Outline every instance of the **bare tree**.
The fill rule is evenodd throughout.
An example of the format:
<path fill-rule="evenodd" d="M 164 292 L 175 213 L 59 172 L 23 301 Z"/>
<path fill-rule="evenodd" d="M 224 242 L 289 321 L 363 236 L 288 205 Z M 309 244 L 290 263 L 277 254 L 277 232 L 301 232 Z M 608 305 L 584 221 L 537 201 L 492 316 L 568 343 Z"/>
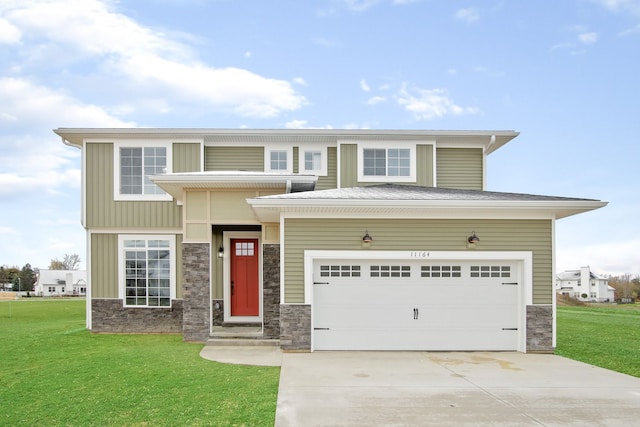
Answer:
<path fill-rule="evenodd" d="M 635 287 L 637 287 L 638 278 L 634 279 L 630 273 L 628 273 L 618 276 L 609 276 L 609 285 L 615 288 L 615 299 L 617 300 L 625 298 L 626 299 L 632 299 L 637 296 Z"/>
<path fill-rule="evenodd" d="M 78 270 L 81 260 L 79 254 L 65 254 L 63 260 L 60 260 L 56 258 L 50 261 L 49 269 L 54 270 Z"/>

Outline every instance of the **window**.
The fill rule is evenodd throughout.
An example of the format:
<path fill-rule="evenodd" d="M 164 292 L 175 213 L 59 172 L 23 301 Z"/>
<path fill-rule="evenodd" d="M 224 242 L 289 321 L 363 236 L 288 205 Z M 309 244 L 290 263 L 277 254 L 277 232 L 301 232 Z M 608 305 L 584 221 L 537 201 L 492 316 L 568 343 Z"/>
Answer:
<path fill-rule="evenodd" d="M 115 180 L 114 191 L 115 200 L 171 200 L 171 196 L 167 194 L 150 180 L 149 176 L 171 172 L 171 144 L 156 143 L 152 144 L 128 143 L 115 143 L 114 151 L 115 161 L 115 171 L 114 176 Z"/>
<path fill-rule="evenodd" d="M 49 286 L 48 288 L 48 292 L 50 293 L 54 293 L 56 292 L 56 288 L 53 286 Z"/>
<path fill-rule="evenodd" d="M 171 305 L 171 300 L 174 296 L 175 256 L 175 238 L 171 236 L 120 236 L 119 241 L 120 255 L 119 259 L 120 267 L 121 295 L 125 306 L 150 307 L 167 307 Z"/>
<path fill-rule="evenodd" d="M 369 142 L 358 147 L 358 180 L 362 182 L 416 182 L 416 145 L 401 144 L 392 148 L 387 148 L 394 143 Z"/>
<path fill-rule="evenodd" d="M 597 293 L 595 292 L 590 292 L 590 296 L 591 298 L 595 298 L 597 297 Z"/>
<path fill-rule="evenodd" d="M 510 266 L 488 266 L 485 265 L 481 266 L 471 266 L 470 271 L 470 277 L 475 278 L 507 278 L 511 277 L 511 273 Z"/>
<path fill-rule="evenodd" d="M 421 277 L 432 278 L 436 278 L 440 277 L 447 278 L 457 278 L 461 277 L 461 266 L 448 266 L 445 265 L 441 266 L 421 266 Z"/>
<path fill-rule="evenodd" d="M 357 265 L 320 265 L 320 277 L 361 277 L 361 267 Z"/>
<path fill-rule="evenodd" d="M 396 265 L 372 265 L 370 268 L 370 277 L 400 277 L 407 278 L 411 276 L 410 271 L 410 266 L 402 265 L 404 266 Z"/>
<path fill-rule="evenodd" d="M 270 156 L 270 169 L 273 171 L 287 171 L 287 151 L 271 151 Z"/>
<path fill-rule="evenodd" d="M 327 176 L 328 167 L 327 166 L 327 147 L 318 145 L 307 145 L 299 147 L 298 162 L 298 168 L 300 173 L 307 174 L 313 174 L 319 176 Z"/>
<path fill-rule="evenodd" d="M 293 146 L 285 144 L 269 144 L 264 149 L 264 172 L 289 173 L 293 173 Z"/>

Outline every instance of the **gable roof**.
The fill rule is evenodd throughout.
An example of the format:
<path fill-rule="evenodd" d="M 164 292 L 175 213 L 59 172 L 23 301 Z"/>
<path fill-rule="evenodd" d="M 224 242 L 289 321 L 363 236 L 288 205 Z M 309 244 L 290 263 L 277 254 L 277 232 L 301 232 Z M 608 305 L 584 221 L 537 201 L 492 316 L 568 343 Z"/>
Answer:
<path fill-rule="evenodd" d="M 533 218 L 558 219 L 606 206 L 606 202 L 590 199 L 472 190 L 467 190 L 392 184 L 381 184 L 371 186 L 324 190 L 266 196 L 247 200 L 262 221 L 273 220 L 282 212 L 309 214 L 378 215 L 382 216 L 427 218 Z"/>

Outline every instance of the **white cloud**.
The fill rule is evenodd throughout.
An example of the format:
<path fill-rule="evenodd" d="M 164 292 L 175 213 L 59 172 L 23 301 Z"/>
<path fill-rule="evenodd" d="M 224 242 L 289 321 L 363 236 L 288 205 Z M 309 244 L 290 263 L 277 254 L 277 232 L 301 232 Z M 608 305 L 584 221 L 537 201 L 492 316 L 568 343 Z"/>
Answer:
<path fill-rule="evenodd" d="M 0 44 L 15 44 L 19 42 L 21 38 L 21 33 L 19 29 L 8 21 L 4 19 L 0 18 Z"/>
<path fill-rule="evenodd" d="M 19 232 L 15 229 L 11 227 L 1 226 L 0 227 L 0 236 L 1 234 L 8 235 L 12 235 L 16 236 L 19 235 Z"/>
<path fill-rule="evenodd" d="M 296 110 L 305 105 L 306 99 L 295 91 L 289 82 L 260 76 L 247 70 L 233 67 L 221 68 L 212 67 L 199 61 L 189 46 L 172 39 L 165 33 L 144 27 L 128 17 L 114 11 L 115 3 L 96 0 L 53 0 L 31 1 L 26 0 L 6 11 L 4 17 L 13 25 L 21 30 L 24 38 L 28 33 L 32 52 L 41 55 L 43 51 L 65 51 L 64 59 L 71 62 L 75 58 L 83 61 L 92 60 L 101 62 L 95 69 L 109 69 L 133 83 L 131 87 L 150 93 L 161 93 L 195 102 L 199 102 L 215 109 L 234 112 L 239 115 L 263 117 L 272 117 L 286 111 Z"/>
<path fill-rule="evenodd" d="M 637 25 L 633 27 L 622 31 L 618 33 L 619 34 L 617 35 L 622 37 L 631 35 L 635 34 L 640 33 L 640 24 L 637 24 Z"/>
<path fill-rule="evenodd" d="M 386 102 L 387 98 L 382 96 L 374 96 L 370 98 L 369 98 L 367 102 L 368 105 L 376 105 L 381 103 Z"/>
<path fill-rule="evenodd" d="M 477 11 L 473 8 L 464 8 L 456 11 L 455 15 L 454 15 L 456 19 L 464 21 L 468 23 L 472 23 L 478 20 L 479 20 L 479 15 Z"/>
<path fill-rule="evenodd" d="M 368 92 L 372 91 L 371 90 L 371 89 L 367 83 L 363 78 L 360 82 L 360 87 L 363 91 Z"/>
<path fill-rule="evenodd" d="M 614 12 L 628 12 L 636 16 L 640 16 L 640 1 L 636 0 L 591 0 Z"/>
<path fill-rule="evenodd" d="M 70 126 L 85 127 L 97 126 L 106 127 L 125 127 L 134 125 L 114 117 L 98 106 L 83 103 L 61 92 L 57 92 L 46 87 L 35 84 L 28 80 L 19 78 L 4 77 L 0 79 L 0 97 L 3 101 L 0 107 L 0 119 L 4 118 L 11 122 L 13 126 L 18 126 L 22 128 Z"/>
<path fill-rule="evenodd" d="M 463 107 L 455 103 L 449 96 L 447 90 L 438 88 L 434 89 L 407 88 L 407 84 L 404 84 L 396 96 L 398 104 L 414 115 L 417 119 L 426 121 L 440 118 L 451 115 L 476 114 L 480 111 L 474 107 Z"/>
<path fill-rule="evenodd" d="M 296 84 L 302 86 L 308 86 L 308 84 L 304 78 L 300 77 L 296 77 L 291 81 Z"/>
<path fill-rule="evenodd" d="M 343 0 L 343 1 L 348 9 L 355 12 L 361 12 L 366 10 L 380 2 L 380 0 Z"/>
<path fill-rule="evenodd" d="M 578 38 L 581 43 L 584 44 L 588 45 L 596 43 L 598 39 L 598 34 L 594 32 L 589 32 L 587 33 L 582 33 L 578 35 Z"/>
<path fill-rule="evenodd" d="M 293 120 L 286 123 L 285 124 L 285 128 L 290 129 L 333 129 L 333 126 L 329 125 L 321 126 L 309 126 L 307 120 Z"/>

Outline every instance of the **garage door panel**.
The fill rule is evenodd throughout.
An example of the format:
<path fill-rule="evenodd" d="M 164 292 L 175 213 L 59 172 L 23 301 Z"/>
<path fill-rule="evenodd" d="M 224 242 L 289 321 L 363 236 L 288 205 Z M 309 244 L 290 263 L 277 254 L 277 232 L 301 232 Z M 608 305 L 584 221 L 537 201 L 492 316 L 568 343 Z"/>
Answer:
<path fill-rule="evenodd" d="M 314 350 L 516 350 L 518 337 L 518 289 L 516 262 L 450 261 L 440 262 L 434 266 L 421 261 L 403 260 L 391 262 L 351 260 L 323 261 L 325 277 L 320 277 L 319 263 L 314 268 L 314 297 L 312 310 Z"/>

